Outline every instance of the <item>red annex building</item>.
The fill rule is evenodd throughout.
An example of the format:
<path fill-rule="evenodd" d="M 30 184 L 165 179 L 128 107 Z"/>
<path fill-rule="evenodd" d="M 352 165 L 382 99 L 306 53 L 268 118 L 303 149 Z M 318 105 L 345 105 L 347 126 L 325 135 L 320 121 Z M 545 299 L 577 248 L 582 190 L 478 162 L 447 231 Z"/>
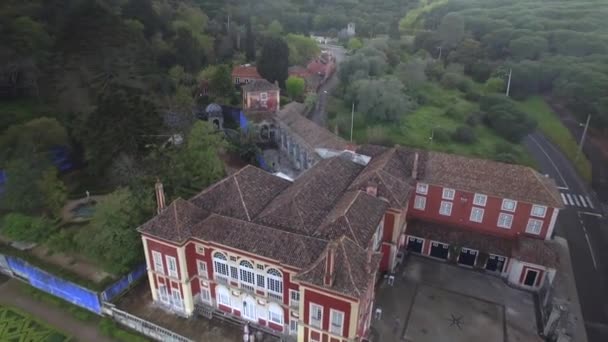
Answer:
<path fill-rule="evenodd" d="M 534 290 L 553 279 L 555 256 L 543 242 L 551 236 L 561 201 L 553 181 L 527 167 L 398 147 L 361 146 L 355 153 L 348 151 L 320 161 L 292 182 L 275 176 L 253 166 L 247 166 L 209 187 L 188 201 L 179 199 L 162 209 L 158 215 L 140 227 L 154 302 L 187 317 L 198 310 L 211 310 L 236 317 L 262 328 L 303 341 L 362 341 L 367 337 L 374 305 L 375 283 L 381 273 L 394 271 L 404 250 L 454 262 L 501 275 L 514 285 Z M 162 206 L 162 191 L 157 191 Z"/>

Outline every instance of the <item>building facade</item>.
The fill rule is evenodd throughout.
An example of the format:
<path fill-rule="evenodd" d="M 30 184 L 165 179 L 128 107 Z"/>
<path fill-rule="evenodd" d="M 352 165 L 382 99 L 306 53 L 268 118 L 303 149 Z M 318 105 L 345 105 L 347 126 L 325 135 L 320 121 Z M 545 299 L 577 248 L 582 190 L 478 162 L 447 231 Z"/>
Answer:
<path fill-rule="evenodd" d="M 256 67 L 249 64 L 244 64 L 246 65 L 235 66 L 231 73 L 232 81 L 235 86 L 239 86 L 247 84 L 256 80 L 262 80 L 263 78 L 258 72 Z"/>
<path fill-rule="evenodd" d="M 257 327 L 296 341 L 361 341 L 367 339 L 374 305 L 375 285 L 380 274 L 394 272 L 405 250 L 492 272 L 519 286 L 535 289 L 552 280 L 554 271 L 544 240 L 551 236 L 560 203 L 551 199 L 557 192 L 553 183 L 530 168 L 396 147 L 361 146 L 356 152 L 348 151 L 320 160 L 292 182 L 272 175 L 252 166 L 248 166 L 214 184 L 189 200 L 178 199 L 165 208 L 161 199 L 159 214 L 140 227 L 148 269 L 148 278 L 154 302 L 183 316 L 206 312 L 236 317 Z"/>
<path fill-rule="evenodd" d="M 278 86 L 263 79 L 252 81 L 242 86 L 242 107 L 244 111 L 255 112 L 266 112 L 273 113 L 277 111 L 280 105 L 280 90 Z"/>

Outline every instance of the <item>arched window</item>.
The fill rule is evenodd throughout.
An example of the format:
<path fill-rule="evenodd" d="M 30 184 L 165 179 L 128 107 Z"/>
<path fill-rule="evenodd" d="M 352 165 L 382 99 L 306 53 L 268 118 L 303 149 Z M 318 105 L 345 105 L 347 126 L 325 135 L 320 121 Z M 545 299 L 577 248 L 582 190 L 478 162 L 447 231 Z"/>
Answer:
<path fill-rule="evenodd" d="M 216 275 L 219 275 L 228 277 L 229 275 L 229 270 L 226 256 L 220 252 L 216 252 L 213 256 L 214 271 Z"/>
<path fill-rule="evenodd" d="M 281 325 L 283 324 L 283 319 L 284 315 L 283 310 L 280 306 L 274 303 L 270 303 L 268 309 L 268 320 L 273 323 Z"/>
<path fill-rule="evenodd" d="M 283 294 L 283 286 L 282 273 L 279 271 L 275 269 L 272 268 L 267 270 L 267 289 L 271 292 L 281 295 Z"/>
<path fill-rule="evenodd" d="M 239 265 L 240 273 L 240 279 L 241 283 L 244 283 L 251 286 L 255 286 L 255 275 L 253 265 L 252 263 L 246 260 L 242 260 Z"/>
<path fill-rule="evenodd" d="M 231 307 L 230 294 L 230 292 L 226 287 L 222 286 L 217 286 L 216 289 L 218 307 L 220 304 L 226 306 Z"/>

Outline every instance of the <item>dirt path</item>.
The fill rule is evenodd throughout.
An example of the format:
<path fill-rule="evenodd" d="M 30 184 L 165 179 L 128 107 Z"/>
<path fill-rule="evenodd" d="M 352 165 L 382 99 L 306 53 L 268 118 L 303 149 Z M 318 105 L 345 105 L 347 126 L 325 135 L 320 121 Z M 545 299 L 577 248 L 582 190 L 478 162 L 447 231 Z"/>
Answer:
<path fill-rule="evenodd" d="M 102 335 L 99 331 L 96 322 L 83 322 L 76 319 L 69 314 L 60 309 L 48 304 L 40 302 L 22 293 L 19 288 L 19 280 L 11 279 L 0 285 L 0 304 L 11 306 L 28 313 L 44 322 L 73 337 L 78 341 L 89 342 L 99 341 L 100 342 L 112 342 L 113 340 Z"/>

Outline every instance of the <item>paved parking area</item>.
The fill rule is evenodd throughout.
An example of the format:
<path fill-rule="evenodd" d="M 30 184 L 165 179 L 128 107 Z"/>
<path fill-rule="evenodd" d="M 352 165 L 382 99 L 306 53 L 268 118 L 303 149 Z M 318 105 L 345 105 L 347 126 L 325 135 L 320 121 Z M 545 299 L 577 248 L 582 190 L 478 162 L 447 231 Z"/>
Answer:
<path fill-rule="evenodd" d="M 382 309 L 381 319 L 372 321 L 374 334 L 373 341 L 442 342 L 539 342 L 543 340 L 538 336 L 534 299 L 531 293 L 509 287 L 501 278 L 418 256 L 409 256 L 405 263 L 396 275 L 393 286 L 388 285 L 385 279 L 377 290 L 376 306 Z"/>

